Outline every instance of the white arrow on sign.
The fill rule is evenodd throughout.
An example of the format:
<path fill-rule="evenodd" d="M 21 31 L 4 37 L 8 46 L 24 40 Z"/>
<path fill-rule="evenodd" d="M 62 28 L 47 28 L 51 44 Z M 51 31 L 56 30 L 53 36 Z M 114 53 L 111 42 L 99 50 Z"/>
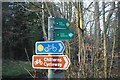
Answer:
<path fill-rule="evenodd" d="M 64 68 L 68 69 L 69 65 L 70 65 L 70 61 L 68 57 L 69 56 L 65 56 L 63 57 L 65 61 Z"/>
<path fill-rule="evenodd" d="M 61 43 L 59 43 L 60 48 L 59 51 L 60 53 L 62 51 L 63 47 Z"/>

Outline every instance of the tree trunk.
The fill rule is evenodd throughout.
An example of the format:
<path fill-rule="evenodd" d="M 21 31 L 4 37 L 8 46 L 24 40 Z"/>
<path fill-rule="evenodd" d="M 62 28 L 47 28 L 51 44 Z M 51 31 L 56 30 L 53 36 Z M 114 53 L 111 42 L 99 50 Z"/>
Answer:
<path fill-rule="evenodd" d="M 80 30 L 78 26 L 80 25 L 78 25 L 79 21 L 78 23 L 79 19 L 79 8 L 76 8 L 76 26 L 77 28 L 76 29 L 78 33 L 77 32 L 78 36 L 78 64 L 81 65 L 81 66 L 79 66 L 78 65 L 79 70 L 78 68 L 78 72 L 77 75 L 78 73 L 77 77 L 80 78 L 80 72 L 79 72 L 81 68 L 82 65 L 83 64 L 79 64 L 82 62 L 81 59 L 81 44 L 80 46 L 81 42 L 81 38 L 80 33 L 81 35 Z M 79 6 L 78 2 L 76 5 Z"/>
<path fill-rule="evenodd" d="M 107 62 L 106 53 L 106 34 L 104 30 L 103 39 L 104 39 L 103 42 L 103 46 L 104 52 L 103 50 L 104 58 L 104 73 L 105 79 L 107 76 L 107 71 L 106 73 L 107 69 L 106 71 L 107 67 L 106 62 Z M 102 5 L 103 11 L 103 27 L 105 31 L 105 3 L 103 1 Z"/>
<path fill-rule="evenodd" d="M 45 28 L 45 23 L 44 25 L 45 22 L 44 15 L 45 17 L 44 12 L 44 2 L 42 2 L 42 23 L 43 35 L 45 42 L 47 40 L 47 36 Z"/>
<path fill-rule="evenodd" d="M 107 42 L 107 35 L 106 37 L 107 30 L 109 26 L 110 22 L 110 19 L 113 13 L 113 11 L 110 11 L 107 17 L 106 23 L 105 20 L 105 3 L 103 1 L 103 25 L 104 29 L 103 40 L 103 45 L 104 51 L 103 49 L 104 55 L 104 78 L 107 78 L 107 46 L 106 48 Z M 113 1 L 111 4 L 111 9 L 113 10 L 115 7 L 115 3 Z"/>
<path fill-rule="evenodd" d="M 85 69 L 86 69 L 86 66 L 85 65 L 86 65 L 86 52 L 85 52 L 85 47 L 84 47 L 84 37 L 83 37 L 83 31 L 82 31 L 84 27 L 83 23 L 84 24 L 84 20 L 83 20 L 83 9 L 82 8 L 83 8 L 83 5 L 82 2 L 79 2 L 77 3 L 77 8 L 76 8 L 76 27 L 77 27 L 77 31 L 78 31 L 78 64 L 79 64 L 79 70 L 78 70 L 78 78 L 80 78 L 80 77 L 85 77 Z M 80 74 L 82 74 L 81 76 Z M 81 73 L 82 72 L 82 73 Z"/>
<path fill-rule="evenodd" d="M 83 15 L 84 17 L 83 12 L 83 2 L 80 2 L 80 7 L 79 5 L 80 13 L 79 11 L 80 15 L 79 13 L 80 19 L 80 27 L 81 39 L 81 43 L 82 41 L 81 45 L 82 43 L 81 48 L 82 49 L 81 52 L 83 55 L 83 61 L 82 59 L 83 62 L 83 66 L 84 64 L 83 69 L 84 70 L 83 73 L 84 79 L 86 76 L 86 67 L 87 69 L 86 62 L 86 53 L 84 41 L 84 22 Z"/>
<path fill-rule="evenodd" d="M 99 2 L 95 2 L 94 6 L 95 4 L 94 8 L 95 6 L 95 11 L 93 12 L 95 12 L 94 16 L 95 24 L 95 39 L 94 37 L 95 41 L 95 52 L 94 55 L 95 53 L 94 58 L 94 77 L 97 77 L 98 79 L 98 57 L 99 53 L 100 43 L 101 42 L 100 39 L 101 41 L 100 36 L 100 27 L 99 14 Z"/>
<path fill-rule="evenodd" d="M 117 25 L 118 23 L 117 30 L 117 51 L 119 57 L 120 55 L 120 41 L 119 43 L 120 39 L 120 0 L 117 5 L 118 5 L 117 20 Z"/>
<path fill-rule="evenodd" d="M 115 31 L 116 33 L 116 28 L 114 31 L 113 42 L 112 51 L 112 55 L 110 63 L 109 75 L 108 75 L 110 79 L 112 69 L 114 56 L 115 54 L 115 50 L 114 52 L 116 41 L 115 43 L 116 39 L 115 41 L 116 37 L 116 35 L 114 34 L 116 34 Z"/>

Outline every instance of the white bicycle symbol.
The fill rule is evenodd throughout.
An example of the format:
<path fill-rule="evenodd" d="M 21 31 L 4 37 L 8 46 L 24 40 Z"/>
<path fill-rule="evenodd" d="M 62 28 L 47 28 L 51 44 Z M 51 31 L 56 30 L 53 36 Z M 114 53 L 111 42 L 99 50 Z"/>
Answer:
<path fill-rule="evenodd" d="M 39 64 L 42 65 L 43 63 L 40 58 L 39 60 L 37 59 L 34 63 L 35 65 Z"/>
<path fill-rule="evenodd" d="M 46 51 L 44 52 L 49 52 L 51 50 L 54 52 L 58 51 L 57 50 L 57 48 L 53 45 L 55 44 L 49 45 L 49 43 L 47 47 L 46 46 L 44 50 Z"/>

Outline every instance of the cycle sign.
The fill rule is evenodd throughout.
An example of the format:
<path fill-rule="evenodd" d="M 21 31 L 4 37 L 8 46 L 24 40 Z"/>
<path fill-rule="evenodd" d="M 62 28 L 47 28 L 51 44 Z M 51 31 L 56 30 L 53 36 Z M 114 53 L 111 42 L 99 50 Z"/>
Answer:
<path fill-rule="evenodd" d="M 65 49 L 65 47 L 62 41 L 49 41 L 45 42 L 36 42 L 35 46 L 35 50 L 36 54 L 63 54 L 63 52 Z"/>
<path fill-rule="evenodd" d="M 33 55 L 32 60 L 32 67 L 36 69 L 58 69 L 67 70 L 70 65 L 70 60 L 67 55 Z"/>

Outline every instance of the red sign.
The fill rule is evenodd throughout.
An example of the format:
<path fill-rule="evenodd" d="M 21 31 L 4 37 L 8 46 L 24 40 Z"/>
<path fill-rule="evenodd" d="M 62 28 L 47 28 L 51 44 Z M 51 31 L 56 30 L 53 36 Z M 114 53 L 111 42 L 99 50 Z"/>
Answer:
<path fill-rule="evenodd" d="M 32 67 L 38 69 L 66 69 L 64 70 L 68 69 L 69 65 L 70 65 L 70 61 L 67 55 L 33 55 L 32 60 Z"/>

